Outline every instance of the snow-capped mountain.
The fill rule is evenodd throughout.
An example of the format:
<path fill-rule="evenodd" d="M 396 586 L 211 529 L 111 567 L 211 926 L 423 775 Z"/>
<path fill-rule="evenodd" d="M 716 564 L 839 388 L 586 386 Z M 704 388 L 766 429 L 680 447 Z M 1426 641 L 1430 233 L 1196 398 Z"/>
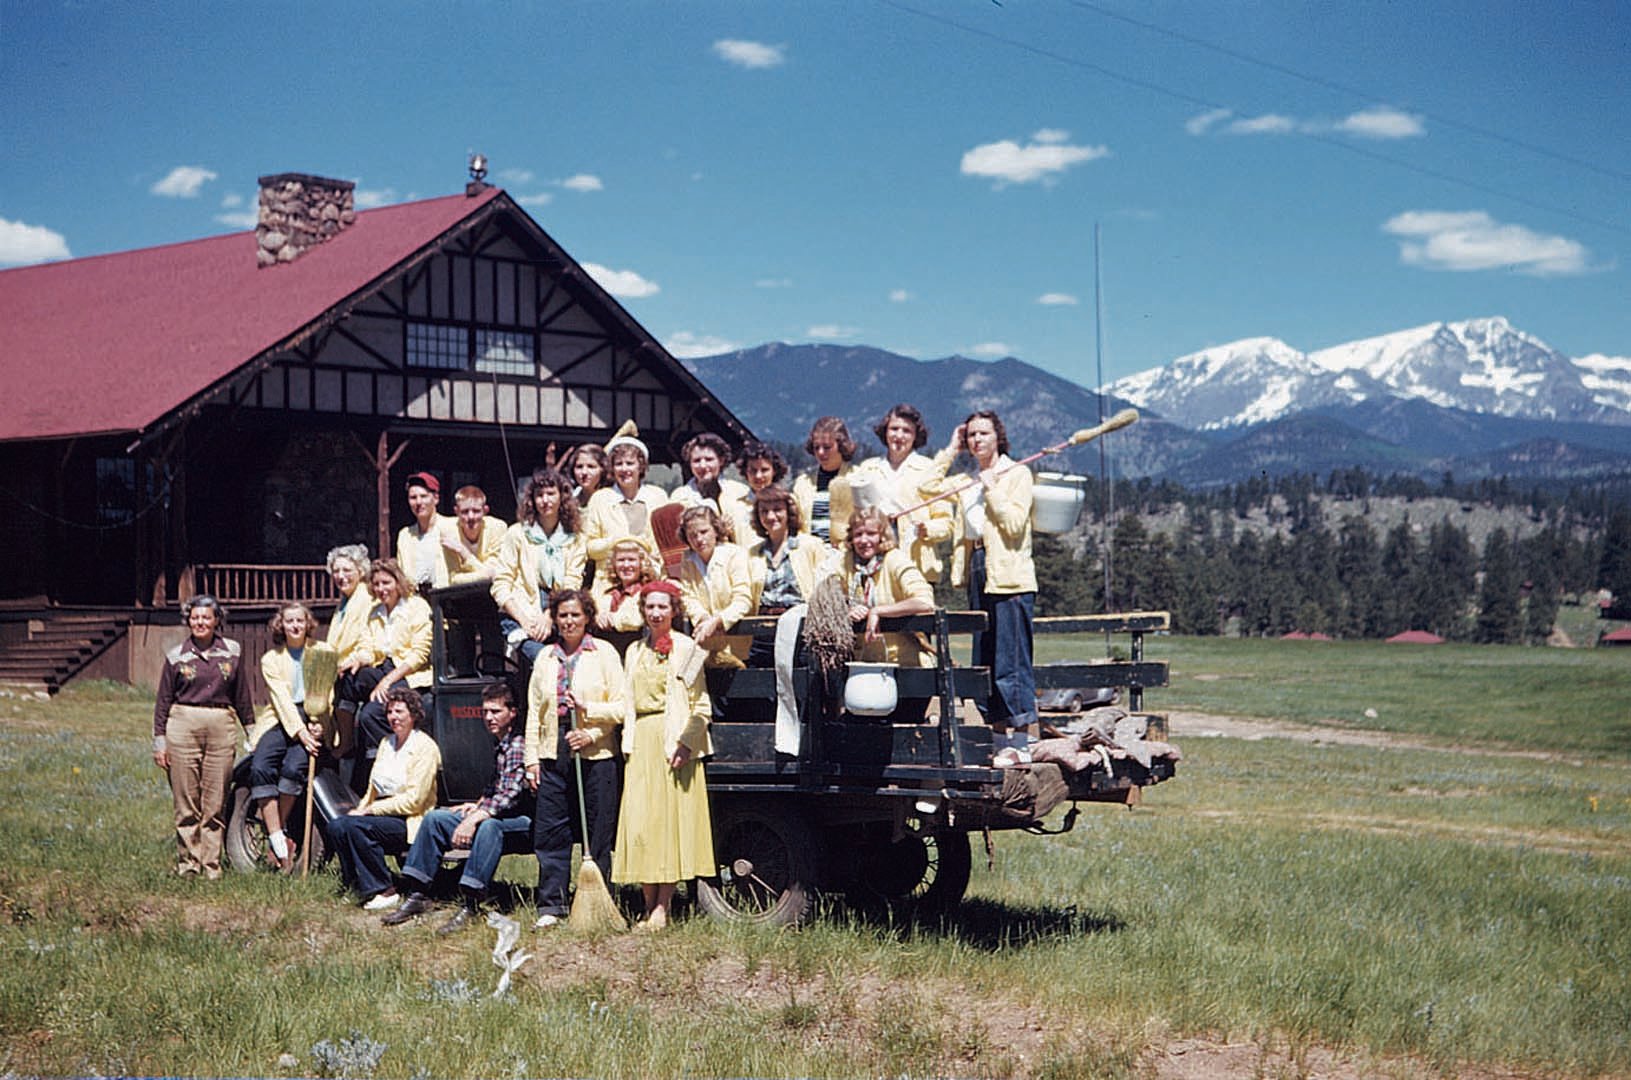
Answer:
<path fill-rule="evenodd" d="M 1357 403 L 1385 396 L 1424 401 L 1440 407 L 1516 418 L 1631 424 L 1631 361 L 1598 355 L 1576 362 L 1513 326 L 1503 317 L 1452 323 L 1436 323 L 1305 354 L 1273 338 L 1259 338 L 1211 348 L 1117 381 L 1106 389 L 1185 426 L 1205 430 L 1248 426 L 1314 408 Z"/>
<path fill-rule="evenodd" d="M 1600 405 L 1631 411 L 1631 357 L 1611 357 L 1598 354 L 1592 354 L 1584 357 L 1576 358 L 1575 364 L 1583 370 L 1582 381 Z"/>

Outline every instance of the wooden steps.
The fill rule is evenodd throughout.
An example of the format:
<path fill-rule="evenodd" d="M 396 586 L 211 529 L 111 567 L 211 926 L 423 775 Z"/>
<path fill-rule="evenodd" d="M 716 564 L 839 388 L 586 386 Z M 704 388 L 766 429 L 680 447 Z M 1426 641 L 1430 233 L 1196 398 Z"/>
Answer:
<path fill-rule="evenodd" d="M 55 694 L 65 683 L 99 656 L 128 630 L 129 618 L 120 616 L 88 614 L 64 614 L 29 621 L 29 639 L 0 646 L 0 684 Z"/>

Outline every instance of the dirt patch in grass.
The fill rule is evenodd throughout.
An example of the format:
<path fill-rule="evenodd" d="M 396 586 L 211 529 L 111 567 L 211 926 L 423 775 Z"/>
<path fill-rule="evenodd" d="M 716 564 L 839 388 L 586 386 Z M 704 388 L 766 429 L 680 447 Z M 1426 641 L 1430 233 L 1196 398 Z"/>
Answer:
<path fill-rule="evenodd" d="M 1233 738 L 1248 741 L 1277 738 L 1306 743 L 1453 753 L 1501 758 L 1513 758 L 1581 765 L 1620 765 L 1616 762 L 1551 751 L 1471 746 L 1427 740 L 1414 736 L 1369 729 L 1304 725 L 1287 721 L 1258 719 L 1199 712 L 1176 711 L 1168 714 L 1170 736 L 1175 743 L 1187 738 Z"/>

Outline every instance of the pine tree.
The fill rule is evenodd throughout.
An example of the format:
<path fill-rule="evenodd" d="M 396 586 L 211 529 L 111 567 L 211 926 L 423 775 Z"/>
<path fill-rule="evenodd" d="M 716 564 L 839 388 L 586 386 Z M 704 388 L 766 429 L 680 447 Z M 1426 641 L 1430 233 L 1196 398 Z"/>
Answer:
<path fill-rule="evenodd" d="M 1509 644 L 1519 641 L 1522 627 L 1520 615 L 1519 594 L 1521 582 L 1518 565 L 1505 529 L 1496 528 L 1487 538 L 1483 554 L 1483 581 L 1479 596 L 1479 611 L 1474 630 L 1474 639 L 1480 643 Z"/>

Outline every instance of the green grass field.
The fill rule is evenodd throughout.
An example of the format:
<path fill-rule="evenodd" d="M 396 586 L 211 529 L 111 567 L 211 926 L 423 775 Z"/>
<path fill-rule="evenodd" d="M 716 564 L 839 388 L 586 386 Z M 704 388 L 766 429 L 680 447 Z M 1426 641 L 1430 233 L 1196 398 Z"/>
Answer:
<path fill-rule="evenodd" d="M 1306 1075 L 1321 1052 L 1346 1063 L 1344 1075 L 1631 1075 L 1631 656 L 1551 650 L 1342 646 L 1152 638 L 1148 654 L 1172 660 L 1174 681 L 1150 706 L 1404 732 L 1447 748 L 1412 750 L 1224 739 L 1189 740 L 1177 780 L 1150 790 L 1139 810 L 1088 806 L 1074 833 L 1050 838 L 998 833 L 991 871 L 979 846 L 969 900 L 947 924 L 895 927 L 834 906 L 798 933 L 721 926 L 693 917 L 662 937 L 533 936 L 512 996 L 495 1001 L 490 930 L 437 941 L 427 924 L 389 931 L 338 898 L 333 877 L 232 876 L 214 885 L 172 878 L 168 793 L 146 755 L 150 695 L 105 685 L 70 690 L 51 702 L 0 699 L 0 1073 L 296 1076 L 801 1075 L 1160 1076 L 1175 1041 L 1254 1045 L 1276 1053 L 1237 1075 Z M 1097 644 L 1043 639 L 1061 657 Z M 1563 749 L 1558 759 L 1513 755 L 1512 749 Z M 526 882 L 532 866 L 515 860 L 505 876 Z"/>

